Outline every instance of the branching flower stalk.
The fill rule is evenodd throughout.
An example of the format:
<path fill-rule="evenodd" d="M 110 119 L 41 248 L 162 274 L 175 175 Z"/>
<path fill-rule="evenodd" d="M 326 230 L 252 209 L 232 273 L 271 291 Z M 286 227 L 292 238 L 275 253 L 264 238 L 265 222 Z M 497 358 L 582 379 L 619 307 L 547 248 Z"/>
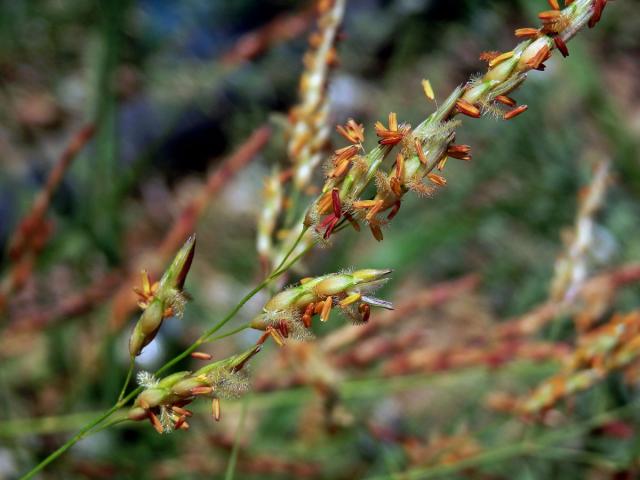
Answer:
<path fill-rule="evenodd" d="M 186 301 L 186 297 L 183 291 L 184 284 L 192 263 L 195 251 L 196 238 L 193 234 L 185 243 L 177 254 L 172 263 L 158 282 L 152 283 L 146 270 L 142 270 L 142 288 L 133 289 L 139 297 L 139 306 L 143 311 L 131 335 L 129 342 L 129 350 L 132 358 L 140 355 L 142 349 L 154 339 L 161 326 L 164 319 L 171 316 L 182 317 Z"/>
<path fill-rule="evenodd" d="M 516 37 L 526 39 L 512 50 L 504 53 L 486 53 L 480 56 L 489 62 L 489 69 L 485 74 L 472 77 L 467 83 L 456 88 L 436 111 L 414 129 L 406 123 L 399 123 L 395 112 L 390 113 L 387 126 L 377 121 L 375 129 L 379 145 L 368 152 L 363 151 L 364 127 L 351 119 L 343 126 L 337 126 L 338 133 L 348 141 L 348 145 L 335 151 L 327 166 L 327 178 L 320 195 L 306 212 L 304 226 L 292 228 L 283 243 L 287 251 L 300 234 L 304 236 L 298 247 L 303 249 L 314 241 L 325 242 L 335 233 L 350 225 L 359 232 L 361 220 L 368 225 L 374 237 L 380 242 L 383 238 L 382 229 L 399 211 L 403 197 L 410 190 L 421 196 L 429 196 L 439 187 L 446 185 L 447 179 L 435 171 L 444 170 L 448 158 L 468 161 L 472 159 L 471 146 L 454 144 L 456 130 L 462 122 L 456 118 L 460 113 L 473 119 L 488 115 L 510 120 L 526 111 L 527 105 L 519 105 L 509 95 L 523 83 L 531 70 L 543 70 L 554 49 L 559 50 L 564 57 L 569 55 L 567 43 L 585 25 L 594 26 L 600 19 L 607 0 L 576 0 L 561 10 L 555 2 L 553 10 L 541 12 L 539 17 L 543 25 L 539 28 L 520 28 L 515 31 Z M 383 168 L 384 163 L 397 145 L 395 161 L 386 173 Z M 423 88 L 428 98 L 434 97 L 430 82 L 423 80 Z M 372 186 L 374 191 L 373 195 L 368 193 Z"/>
<path fill-rule="evenodd" d="M 327 166 L 327 178 L 321 194 L 306 213 L 304 225 L 309 229 L 300 245 L 310 244 L 314 235 L 318 241 L 327 241 L 332 234 L 350 224 L 358 232 L 360 220 L 366 223 L 377 240 L 383 240 L 382 228 L 399 212 L 403 196 L 410 190 L 421 196 L 430 195 L 439 187 L 446 185 L 446 179 L 434 170 L 442 171 L 449 157 L 468 162 L 472 158 L 470 145 L 454 145 L 455 132 L 462 122 L 455 118 L 459 113 L 475 119 L 487 114 L 509 120 L 523 113 L 527 108 L 508 96 L 524 82 L 530 70 L 545 70 L 544 63 L 556 48 L 564 57 L 568 56 L 567 42 L 585 25 L 594 26 L 600 18 L 606 2 L 602 0 L 579 0 L 569 4 L 564 8 L 541 12 L 542 28 L 516 29 L 516 37 L 526 39 L 513 50 L 503 53 L 485 53 L 481 57 L 489 62 L 489 69 L 485 74 L 473 77 L 464 85 L 456 88 L 439 108 L 413 130 L 407 123 L 399 123 L 395 112 L 390 113 L 387 126 L 377 121 L 375 128 L 379 146 L 367 152 L 363 151 L 364 127 L 351 119 L 343 126 L 338 126 L 338 132 L 348 141 L 348 145 L 335 151 Z M 283 244 L 289 246 L 301 231 L 303 226 L 291 230 Z M 386 173 L 383 169 L 383 164 L 397 145 L 394 163 Z M 430 82 L 422 81 L 426 97 L 433 98 L 433 92 Z M 367 194 L 372 186 L 375 192 L 372 196 Z M 388 211 L 386 217 L 380 216 Z"/>
<path fill-rule="evenodd" d="M 259 284 L 246 294 L 226 316 L 206 331 L 185 350 L 163 365 L 154 375 L 159 376 L 196 351 L 203 343 L 214 340 L 214 335 L 230 321 L 246 303 L 275 279 L 290 269 L 315 244 L 304 239 L 308 229 L 316 235 L 316 240 L 326 239 L 349 224 L 358 230 L 360 221 L 367 223 L 376 239 L 382 240 L 381 227 L 397 213 L 403 196 L 410 190 L 428 194 L 434 186 L 425 186 L 421 183 L 425 177 L 434 185 L 443 185 L 446 181 L 434 169 L 442 170 L 448 157 L 470 160 L 470 147 L 452 144 L 459 121 L 454 118 L 460 113 L 476 118 L 488 113 L 501 112 L 501 104 L 509 107 L 503 118 L 510 119 L 526 110 L 525 106 L 516 107 L 514 100 L 507 96 L 525 80 L 527 72 L 533 69 L 544 69 L 544 63 L 555 48 L 565 56 L 569 53 L 565 44 L 585 25 L 593 26 L 599 20 L 606 0 L 576 0 L 561 10 L 557 8 L 539 15 L 544 25 L 539 29 L 519 29 L 516 34 L 527 39 L 511 51 L 490 58 L 488 72 L 456 89 L 436 111 L 413 130 L 406 124 L 398 123 L 396 115 L 390 113 L 388 125 L 376 124 L 379 146 L 367 153 L 363 151 L 363 127 L 352 120 L 338 130 L 350 144 L 336 152 L 332 158 L 327 181 L 320 196 L 307 211 L 304 224 L 276 269 Z M 282 331 L 267 320 L 272 312 L 290 312 L 289 307 L 304 308 L 303 318 L 316 314 L 317 303 L 322 305 L 319 314 L 323 320 L 335 302 L 359 302 L 358 310 L 363 320 L 370 302 L 365 302 L 366 293 L 355 288 L 361 283 L 374 282 L 378 279 L 364 278 L 359 281 L 356 272 L 316 280 L 315 289 L 301 285 L 274 297 L 263 313 L 265 332 L 261 341 L 270 336 L 275 339 L 274 331 L 282 336 Z M 136 406 L 148 412 L 155 408 L 166 409 L 174 429 L 177 422 L 171 415 L 177 411 L 172 407 L 194 399 L 201 390 L 174 390 L 177 384 L 167 379 L 176 378 L 180 381 L 203 382 L 201 387 L 212 393 L 214 381 L 205 371 L 166 377 L 157 383 L 170 390 L 159 395 L 156 404 L 139 402 Z M 25 475 L 23 479 L 31 478 L 72 446 L 104 423 L 110 416 L 146 389 L 138 387 L 85 427 Z M 383 162 L 397 145 L 398 151 L 390 171 L 382 172 Z M 232 371 L 238 366 L 235 359 L 211 368 Z M 344 286 L 331 285 L 327 290 L 316 290 L 325 281 L 345 280 Z M 367 195 L 367 189 L 375 182 L 375 195 Z M 234 333 L 253 325 L 244 325 L 228 334 Z M 300 253 L 296 250 L 301 243 L 305 247 Z M 389 210 L 386 220 L 379 216 Z M 133 412 L 142 415 L 139 409 Z M 144 346 L 145 338 L 139 343 Z"/>
<path fill-rule="evenodd" d="M 250 325 L 243 325 L 225 334 L 214 336 L 217 332 L 233 319 L 246 303 L 273 281 L 290 269 L 308 250 L 295 256 L 291 255 L 292 251 L 288 252 L 281 264 L 259 284 L 250 291 L 219 321 L 207 330 L 182 352 L 168 361 L 153 374 L 158 377 L 198 350 L 202 344 L 218 340 L 237 333 L 250 327 Z M 103 413 L 88 423 L 60 447 L 49 455 L 19 479 L 24 480 L 32 478 L 39 472 L 62 455 L 74 445 L 95 431 L 115 413 L 143 391 L 144 387 L 140 386 L 127 394 Z"/>

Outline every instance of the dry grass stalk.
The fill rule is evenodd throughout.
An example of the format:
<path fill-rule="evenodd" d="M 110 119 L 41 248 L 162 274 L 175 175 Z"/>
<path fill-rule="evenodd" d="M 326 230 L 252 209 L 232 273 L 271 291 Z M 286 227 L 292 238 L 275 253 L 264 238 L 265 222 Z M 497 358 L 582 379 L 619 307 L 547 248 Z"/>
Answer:
<path fill-rule="evenodd" d="M 287 153 L 291 164 L 290 173 L 286 178 L 293 181 L 286 201 L 278 201 L 277 190 L 272 186 L 276 183 L 284 184 L 283 175 L 277 170 L 266 180 L 265 205 L 258 220 L 258 251 L 265 270 L 267 265 L 276 266 L 298 239 L 301 232 L 302 225 L 292 227 L 290 220 L 294 218 L 300 197 L 307 190 L 311 190 L 310 183 L 312 176 L 324 158 L 329 139 L 330 130 L 329 121 L 329 99 L 327 93 L 330 70 L 338 61 L 335 46 L 345 10 L 345 0 L 318 0 L 317 5 L 318 14 L 317 29 L 309 37 L 309 48 L 303 59 L 304 66 L 299 87 L 299 103 L 290 110 L 289 119 Z M 275 249 L 272 243 L 277 224 L 277 219 L 284 209 L 288 211 L 284 226 L 290 230 L 277 233 L 281 240 Z M 305 235 L 294 254 L 302 251 L 312 243 L 312 235 Z"/>
<path fill-rule="evenodd" d="M 52 199 L 66 172 L 76 157 L 93 136 L 96 128 L 90 124 L 85 126 L 76 133 L 62 153 L 58 161 L 48 177 L 42 189 L 38 194 L 31 208 L 19 224 L 9 241 L 9 257 L 12 262 L 10 269 L 0 284 L 0 313 L 5 312 L 10 296 L 21 288 L 31 274 L 36 258 L 45 245 L 51 233 L 52 225 L 46 221 L 45 216 Z"/>
<path fill-rule="evenodd" d="M 640 264 L 632 264 L 619 267 L 608 272 L 602 273 L 586 281 L 574 301 L 569 305 L 551 301 L 546 302 L 528 313 L 496 326 L 496 336 L 502 338 L 524 336 L 529 336 L 539 331 L 559 316 L 568 314 L 587 315 L 591 318 L 596 318 L 602 315 L 610 306 L 618 293 L 623 287 L 637 283 L 640 279 Z"/>
<path fill-rule="evenodd" d="M 233 65 L 254 59 L 274 45 L 278 43 L 292 39 L 302 34 L 308 27 L 314 17 L 312 8 L 308 8 L 301 11 L 290 14 L 282 14 L 257 29 L 244 34 L 239 38 L 231 49 L 224 54 L 221 60 L 224 65 Z"/>

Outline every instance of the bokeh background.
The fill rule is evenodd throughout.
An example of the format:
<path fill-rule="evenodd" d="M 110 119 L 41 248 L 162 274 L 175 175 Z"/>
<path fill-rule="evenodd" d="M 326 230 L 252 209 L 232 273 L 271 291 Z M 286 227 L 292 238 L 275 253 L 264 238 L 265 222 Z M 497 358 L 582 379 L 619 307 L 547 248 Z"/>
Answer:
<path fill-rule="evenodd" d="M 545 72 L 534 72 L 515 96 L 530 109 L 512 122 L 466 119 L 456 141 L 474 146 L 474 161 L 447 164 L 447 185 L 431 198 L 409 198 L 379 244 L 366 232 L 345 231 L 330 248 L 315 250 L 285 282 L 348 268 L 393 268 L 393 278 L 380 294 L 400 305 L 425 297 L 423 304 L 395 315 L 381 330 L 326 354 L 313 346 L 267 347 L 251 366 L 252 393 L 243 399 L 224 402 L 222 421 L 216 424 L 201 404 L 189 431 L 160 436 L 147 424 L 124 423 L 84 440 L 42 474 L 42 479 L 101 478 L 144 479 L 224 478 L 234 441 L 239 444 L 235 478 L 405 478 L 400 473 L 419 469 L 448 478 L 511 479 L 637 479 L 640 449 L 637 408 L 597 426 L 589 423 L 596 416 L 638 401 L 638 375 L 614 371 L 587 391 L 558 404 L 542 419 L 528 421 L 490 405 L 499 392 L 522 396 L 562 367 L 553 355 L 528 355 L 484 338 L 501 324 L 530 312 L 547 301 L 556 258 L 565 250 L 563 239 L 575 221 L 580 188 L 589 183 L 596 162 L 610 160 L 613 178 L 597 220 L 597 240 L 588 266 L 591 276 L 640 261 L 640 84 L 640 2 L 611 1 L 600 24 L 571 41 L 569 59 L 552 58 Z M 0 241 L 3 282 L 15 274 L 8 241 L 74 135 L 86 125 L 95 124 L 96 132 L 74 160 L 52 198 L 42 245 L 21 282 L 7 298 L 0 318 L 0 478 L 17 478 L 96 413 L 112 404 L 128 367 L 127 338 L 138 313 L 126 306 L 133 300 L 128 278 L 142 267 L 163 269 L 174 250 L 163 252 L 167 234 L 210 185 L 196 224 L 199 245 L 186 288 L 192 297 L 182 320 L 170 319 L 137 364 L 152 371 L 181 350 L 236 303 L 261 277 L 255 239 L 264 178 L 275 164 L 286 165 L 285 127 L 288 110 L 296 103 L 302 60 L 315 19 L 313 2 L 282 0 L 185 1 L 137 0 L 22 0 L 0 3 Z M 331 125 L 356 117 L 369 131 L 392 110 L 414 126 L 434 109 L 423 95 L 419 80 L 429 77 L 439 99 L 484 66 L 477 56 L 484 50 L 506 50 L 515 45 L 514 28 L 537 24 L 536 13 L 548 7 L 544 1 L 349 0 L 338 51 L 340 62 L 330 75 Z M 575 346 L 574 314 L 559 314 L 526 341 L 569 351 Z M 270 126 L 269 140 L 236 171 L 220 176 L 220 168 L 257 128 Z M 594 323 L 640 307 L 638 283 L 630 282 L 600 312 Z M 410 351 L 441 352 L 449 349 L 457 355 L 454 360 L 425 362 L 406 371 L 393 370 Z M 247 331 L 206 347 L 218 359 L 252 344 L 259 334 Z M 252 318 L 269 297 L 264 291 L 245 307 L 231 326 Z M 349 322 L 335 315 L 316 332 L 320 340 Z M 529 441 L 546 445 L 533 451 L 505 452 L 505 447 Z M 455 467 L 457 461 L 483 454 L 478 465 Z M 573 429 L 576 434 L 551 442 L 548 435 Z"/>

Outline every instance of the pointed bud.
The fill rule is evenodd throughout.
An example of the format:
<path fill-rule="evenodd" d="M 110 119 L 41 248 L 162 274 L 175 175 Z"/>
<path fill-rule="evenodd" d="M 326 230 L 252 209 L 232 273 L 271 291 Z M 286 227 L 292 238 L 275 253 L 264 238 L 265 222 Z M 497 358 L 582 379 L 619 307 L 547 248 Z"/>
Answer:
<path fill-rule="evenodd" d="M 171 389 L 172 393 L 180 397 L 188 397 L 194 395 L 194 390 L 204 386 L 206 386 L 206 381 L 193 377 L 189 377 L 175 384 Z"/>
<path fill-rule="evenodd" d="M 466 90 L 462 98 L 462 99 L 470 104 L 474 104 L 481 100 L 485 93 L 486 93 L 498 82 L 492 81 L 484 81 Z"/>
<path fill-rule="evenodd" d="M 348 274 L 334 274 L 323 280 L 315 286 L 315 290 L 318 295 L 323 297 L 338 294 L 355 285 L 353 276 Z"/>
<path fill-rule="evenodd" d="M 187 240 L 176 255 L 173 261 L 163 276 L 160 281 L 159 290 L 166 289 L 173 289 L 182 290 L 188 273 L 191 267 L 195 251 L 196 241 L 196 235 L 192 234 Z"/>
<path fill-rule="evenodd" d="M 387 276 L 393 272 L 393 269 L 364 269 L 356 271 L 352 274 L 357 284 L 370 282 L 379 280 Z"/>
<path fill-rule="evenodd" d="M 164 316 L 164 304 L 160 299 L 156 298 L 151 303 L 143 312 L 134 329 L 130 337 L 129 344 L 129 350 L 132 357 L 138 356 L 146 345 L 151 342 L 156 335 L 162 323 Z"/>
<path fill-rule="evenodd" d="M 156 407 L 162 403 L 169 394 L 169 391 L 163 388 L 149 388 L 140 393 L 136 400 L 134 405 L 139 405 L 146 409 L 152 408 Z"/>
<path fill-rule="evenodd" d="M 132 333 L 129 342 L 129 350 L 132 357 L 140 355 L 142 349 L 154 339 L 165 317 L 169 315 L 175 315 L 180 316 L 186 300 L 182 292 L 185 280 L 192 263 L 195 249 L 195 235 L 192 235 L 185 243 L 175 257 L 173 261 L 164 274 L 158 285 L 157 290 L 151 294 L 149 300 Z M 152 292 L 144 275 L 143 280 L 143 291 Z"/>
<path fill-rule="evenodd" d="M 552 48 L 553 44 L 551 40 L 547 37 L 543 36 L 534 41 L 526 48 L 522 54 L 519 59 L 519 68 L 526 68 L 531 67 L 531 62 L 533 61 L 537 62 L 538 58 L 537 57 L 547 52 Z"/>
<path fill-rule="evenodd" d="M 145 419 L 149 416 L 147 412 L 144 408 L 140 407 L 134 407 L 129 410 L 128 414 L 128 418 L 133 421 L 140 421 Z"/>

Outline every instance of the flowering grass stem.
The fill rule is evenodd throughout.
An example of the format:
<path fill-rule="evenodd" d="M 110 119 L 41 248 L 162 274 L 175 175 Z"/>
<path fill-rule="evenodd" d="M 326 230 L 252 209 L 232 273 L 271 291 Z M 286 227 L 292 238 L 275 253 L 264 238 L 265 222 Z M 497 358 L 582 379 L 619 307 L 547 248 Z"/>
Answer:
<path fill-rule="evenodd" d="M 186 349 L 163 365 L 154 375 L 158 375 L 168 370 L 195 351 L 204 343 L 214 340 L 213 335 L 233 319 L 244 305 L 271 282 L 283 274 L 313 247 L 313 243 L 287 263 L 288 260 L 304 235 L 304 229 L 278 266 L 264 280 L 245 295 L 234 308 L 229 311 L 225 317 L 204 333 Z M 91 433 L 95 433 L 95 429 L 142 391 L 143 387 L 138 387 L 127 395 L 120 398 L 114 405 L 81 428 L 77 433 L 60 447 L 44 459 L 18 480 L 27 480 L 34 477 L 38 473 L 68 450 L 73 446 Z M 222 335 L 216 339 L 223 338 L 245 329 L 248 325 L 243 325 L 237 329 Z M 132 369 L 127 379 L 123 388 L 124 393 L 129 382 Z"/>

